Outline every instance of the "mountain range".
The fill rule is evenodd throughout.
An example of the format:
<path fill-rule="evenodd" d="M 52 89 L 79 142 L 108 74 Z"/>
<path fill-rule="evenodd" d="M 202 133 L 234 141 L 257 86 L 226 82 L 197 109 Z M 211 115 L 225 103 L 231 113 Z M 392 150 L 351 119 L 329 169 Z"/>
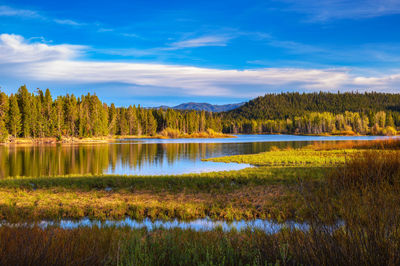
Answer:
<path fill-rule="evenodd" d="M 219 112 L 223 112 L 232 110 L 237 108 L 245 104 L 245 102 L 232 104 L 218 105 L 214 105 L 207 103 L 203 103 L 190 102 L 186 103 L 183 103 L 173 107 L 165 106 L 161 106 L 158 108 L 168 109 L 168 108 L 180 110 L 193 110 L 200 111 Z"/>

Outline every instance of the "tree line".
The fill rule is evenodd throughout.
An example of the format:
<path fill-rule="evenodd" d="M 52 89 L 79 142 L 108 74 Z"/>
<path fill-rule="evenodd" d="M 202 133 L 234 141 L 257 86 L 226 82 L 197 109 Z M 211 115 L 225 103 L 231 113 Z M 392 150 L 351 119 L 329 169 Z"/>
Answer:
<path fill-rule="evenodd" d="M 70 94 L 53 98 L 48 88 L 45 92 L 39 89 L 34 93 L 29 92 L 26 86 L 21 86 L 15 94 L 8 95 L 0 91 L 0 140 L 5 141 L 9 136 L 16 137 L 34 138 L 47 137 L 92 137 L 114 135 L 143 135 L 152 136 L 171 129 L 186 134 L 198 133 L 211 129 L 217 132 L 232 133 L 283 133 L 294 134 L 351 133 L 381 135 L 394 135 L 400 126 L 400 94 L 367 93 L 363 94 L 355 93 L 320 93 L 306 94 L 292 93 L 270 94 L 257 98 L 234 110 L 228 112 L 216 113 L 201 111 L 185 111 L 169 109 L 153 109 L 132 105 L 128 107 L 117 107 L 113 104 L 109 105 L 100 101 L 96 95 L 87 94 L 80 97 Z"/>
<path fill-rule="evenodd" d="M 109 105 L 100 101 L 96 95 L 87 94 L 77 98 L 74 94 L 56 97 L 54 100 L 48 88 L 45 92 L 39 89 L 34 93 L 30 93 L 25 86 L 21 86 L 15 94 L 8 95 L 0 91 L 0 139 L 5 140 L 8 136 L 29 138 L 52 137 L 92 137 L 112 135 L 143 135 L 152 136 L 168 128 L 175 129 L 187 134 L 205 131 L 210 128 L 218 132 L 222 131 L 220 117 L 210 112 L 183 111 L 144 108 L 139 106 L 132 105 L 128 107 L 117 107 L 113 104 Z"/>
<path fill-rule="evenodd" d="M 223 132 L 228 133 L 268 134 L 278 133 L 287 134 L 339 134 L 386 135 L 396 135 L 400 122 L 400 115 L 389 112 L 381 111 L 368 115 L 356 112 L 349 112 L 347 111 L 342 114 L 336 114 L 328 112 L 319 113 L 317 112 L 308 112 L 300 116 L 296 116 L 292 118 L 269 120 L 255 119 L 223 119 Z"/>

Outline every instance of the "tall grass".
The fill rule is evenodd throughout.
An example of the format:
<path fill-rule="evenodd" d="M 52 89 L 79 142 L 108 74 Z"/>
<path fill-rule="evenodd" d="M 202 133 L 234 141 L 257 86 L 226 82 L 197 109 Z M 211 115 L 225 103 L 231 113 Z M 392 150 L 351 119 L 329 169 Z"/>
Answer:
<path fill-rule="evenodd" d="M 316 257 L 320 258 L 319 264 L 330 264 L 335 258 L 337 264 L 344 265 L 399 265 L 400 259 L 400 153 L 396 151 L 379 152 L 367 151 L 332 171 L 316 191 L 312 189 L 303 191 L 304 199 L 311 217 L 310 222 L 311 228 L 309 233 L 305 234 L 301 240 L 305 237 L 311 243 Z M 335 225 L 336 231 L 326 225 Z"/>
<path fill-rule="evenodd" d="M 259 231 L 255 232 L 224 232 L 217 230 L 206 232 L 199 232 L 178 229 L 168 230 L 158 230 L 152 231 L 109 228 L 81 228 L 70 230 L 65 230 L 54 228 L 42 229 L 38 227 L 24 227 L 20 228 L 10 227 L 0 227 L 0 265 L 264 265 L 268 262 L 277 262 L 286 260 L 284 247 L 279 244 L 276 236 L 269 236 Z"/>
<path fill-rule="evenodd" d="M 386 139 L 367 141 L 347 141 L 333 142 L 329 142 L 315 143 L 304 148 L 318 151 L 323 150 L 327 150 L 350 149 L 369 149 L 392 150 L 400 150 L 400 138 L 392 138 L 390 139 Z"/>

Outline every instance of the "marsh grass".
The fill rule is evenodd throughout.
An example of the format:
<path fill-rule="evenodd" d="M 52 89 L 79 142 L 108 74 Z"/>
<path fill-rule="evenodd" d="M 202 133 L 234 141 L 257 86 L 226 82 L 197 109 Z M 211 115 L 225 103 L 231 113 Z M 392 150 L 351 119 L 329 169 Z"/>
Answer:
<path fill-rule="evenodd" d="M 271 264 L 288 265 L 400 265 L 400 157 L 398 151 L 388 150 L 374 151 L 360 151 L 340 164 L 315 172 L 316 167 L 288 168 L 259 168 L 252 178 L 258 179 L 261 174 L 260 169 L 271 174 L 266 174 L 258 189 L 274 186 L 269 179 L 281 172 L 282 182 L 296 179 L 298 173 L 304 173 L 297 187 L 301 196 L 301 207 L 306 214 L 309 230 L 303 231 L 287 228 L 276 234 L 271 235 L 259 230 L 252 230 L 224 232 L 219 229 L 207 232 L 197 232 L 190 230 L 173 229 L 169 230 L 161 229 L 151 231 L 122 228 L 82 228 L 67 230 L 57 228 L 21 227 L 0 226 L 0 265 L 80 265 L 84 264 L 97 265 L 267 265 Z M 228 213 L 227 217 L 232 217 L 232 208 L 234 201 L 225 202 L 229 198 L 261 198 L 267 195 L 260 195 L 260 190 L 251 190 L 251 182 L 230 190 L 221 186 L 211 194 L 203 194 L 211 201 L 218 201 L 218 195 L 225 195 L 220 205 L 210 205 L 221 213 Z M 10 202 L 20 194 L 32 195 L 43 191 L 21 189 L 19 181 L 15 183 L 1 183 L 2 189 L 10 195 Z M 50 195 L 53 189 L 64 190 L 72 195 L 80 191 L 65 184 L 43 183 L 44 198 Z M 243 206 L 242 212 L 256 209 L 257 201 L 246 203 L 240 200 L 236 206 Z M 92 185 L 88 185 L 87 197 L 95 195 Z M 292 203 L 298 200 L 297 196 L 284 200 Z M 122 190 L 128 184 L 121 184 L 114 186 Z M 314 176 L 318 172 L 319 178 L 306 178 L 306 176 Z M 187 211 L 190 205 L 179 205 Z M 188 195 L 199 189 L 197 185 Z M 206 182 L 218 182 L 218 178 Z M 188 203 L 188 198 L 183 198 L 183 202 Z M 14 201 L 16 207 L 22 203 Z M 23 213 L 17 209 L 18 217 Z M 168 217 L 172 214 L 167 212 L 164 216 Z M 159 186 L 166 185 L 160 181 Z M 205 186 L 203 192 L 210 187 Z M 110 210 L 115 208 L 109 204 Z M 197 202 L 200 197 L 194 197 Z M 45 206 L 55 206 L 49 203 Z M 165 194 L 158 195 L 165 198 Z"/>
<path fill-rule="evenodd" d="M 318 184 L 318 190 L 314 184 L 303 190 L 304 200 L 310 215 L 311 232 L 305 235 L 309 242 L 315 243 L 314 250 L 317 257 L 321 258 L 318 264 L 327 264 L 335 259 L 339 265 L 398 265 L 400 261 L 399 253 L 400 249 L 400 159 L 399 152 L 395 151 L 378 152 L 374 151 L 365 151 L 359 156 L 350 160 L 345 164 L 333 170 L 324 181 Z M 332 232 L 326 229 L 326 225 L 339 224 L 338 229 Z"/>
<path fill-rule="evenodd" d="M 218 173 L 209 173 L 194 175 L 168 176 L 66 176 L 35 178 L 25 177 L 8 178 L 0 180 L 0 218 L 12 221 L 34 220 L 41 219 L 58 219 L 66 218 L 77 219 L 85 217 L 102 220 L 107 219 L 121 219 L 128 217 L 141 220 L 145 218 L 166 220 L 175 219 L 190 220 L 205 217 L 227 220 L 265 218 L 280 220 L 299 218 L 303 215 L 300 198 L 295 192 L 298 178 L 317 180 L 323 178 L 326 169 L 317 167 L 294 167 L 290 168 L 278 167 L 256 167 L 243 170 Z"/>
<path fill-rule="evenodd" d="M 400 150 L 400 138 L 392 138 L 390 139 L 386 139 L 367 141 L 350 141 L 330 142 L 316 143 L 305 147 L 305 149 L 310 149 L 318 151 L 323 150 L 329 150 L 352 149 L 362 149 L 366 150 L 367 149 L 390 150 Z"/>
<path fill-rule="evenodd" d="M 260 166 L 270 166 L 293 167 L 330 167 L 345 163 L 346 160 L 358 155 L 359 151 L 355 149 L 324 150 L 304 149 L 285 149 L 281 150 L 275 147 L 270 151 L 259 153 L 258 154 L 242 155 L 229 156 L 207 159 L 207 161 L 244 163 Z"/>
<path fill-rule="evenodd" d="M 139 229 L 134 231 L 127 228 L 82 228 L 67 230 L 54 228 L 42 229 L 38 227 L 22 227 L 18 228 L 8 227 L 0 227 L 0 265 L 7 265 L 265 265 L 269 262 L 279 263 L 289 259 L 284 257 L 285 246 L 278 243 L 276 236 L 269 236 L 259 231 L 254 232 L 250 231 L 242 232 L 225 232 L 218 230 L 207 232 L 197 232 L 190 230 L 183 230 L 177 229 L 148 231 Z"/>
<path fill-rule="evenodd" d="M 93 190 L 103 190 L 110 187 L 113 191 L 122 189 L 132 191 L 142 190 L 183 192 L 183 190 L 197 192 L 208 191 L 228 191 L 252 185 L 296 184 L 298 178 L 312 177 L 316 179 L 322 178 L 325 171 L 324 167 L 304 167 L 300 166 L 291 168 L 279 167 L 257 167 L 236 171 L 215 172 L 209 173 L 162 176 L 135 176 L 113 175 L 66 175 L 46 177 L 11 177 L 0 179 L 0 188 L 10 188 L 32 190 L 59 187 L 84 191 Z"/>

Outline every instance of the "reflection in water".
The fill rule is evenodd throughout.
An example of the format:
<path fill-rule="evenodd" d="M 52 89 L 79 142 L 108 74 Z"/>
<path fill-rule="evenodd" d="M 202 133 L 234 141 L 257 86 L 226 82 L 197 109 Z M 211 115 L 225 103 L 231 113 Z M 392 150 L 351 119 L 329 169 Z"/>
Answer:
<path fill-rule="evenodd" d="M 103 144 L 48 145 L 26 146 L 0 146 L 0 177 L 17 176 L 49 176 L 71 174 L 112 174 L 145 175 L 176 174 L 211 171 L 236 170 L 249 166 L 244 164 L 204 162 L 200 159 L 229 155 L 257 153 L 269 150 L 272 146 L 297 148 L 312 143 L 312 141 L 340 140 L 347 137 L 310 137 L 279 135 L 242 135 L 237 138 L 225 139 L 214 139 L 160 140 L 154 139 L 132 140 L 124 140 L 113 143 Z M 352 137 L 352 139 L 374 139 L 374 137 Z"/>
<path fill-rule="evenodd" d="M 266 233 L 273 234 L 277 233 L 284 228 L 296 229 L 306 231 L 310 228 L 306 223 L 287 222 L 283 223 L 276 223 L 269 220 L 255 219 L 257 220 L 248 221 L 242 220 L 229 222 L 223 221 L 214 221 L 207 218 L 190 221 L 180 221 L 176 220 L 170 221 L 163 221 L 159 220 L 153 221 L 146 219 L 139 221 L 128 218 L 119 221 L 107 220 L 103 222 L 86 218 L 79 220 L 61 220 L 60 222 L 46 221 L 42 221 L 35 224 L 42 228 L 50 226 L 55 226 L 64 229 L 72 229 L 82 227 L 91 227 L 96 226 L 100 228 L 105 227 L 127 227 L 135 229 L 145 228 L 150 231 L 158 228 L 169 229 L 178 228 L 186 230 L 189 229 L 197 231 L 210 231 L 219 228 L 225 231 L 229 231 L 233 229 L 240 231 L 247 229 L 256 229 L 265 231 Z M 0 225 L 25 226 L 34 225 L 29 223 L 13 224 L 3 222 Z"/>

